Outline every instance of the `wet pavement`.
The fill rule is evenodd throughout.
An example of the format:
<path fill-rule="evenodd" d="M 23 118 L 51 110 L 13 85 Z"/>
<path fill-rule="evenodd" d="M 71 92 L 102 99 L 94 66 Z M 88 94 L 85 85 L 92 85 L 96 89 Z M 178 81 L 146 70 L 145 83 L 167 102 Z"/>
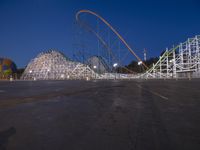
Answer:
<path fill-rule="evenodd" d="M 156 80 L 104 81 L 32 81 L 0 82 L 0 150 L 81 150 L 179 150 L 200 150 L 200 80 L 195 79 L 193 80 Z"/>

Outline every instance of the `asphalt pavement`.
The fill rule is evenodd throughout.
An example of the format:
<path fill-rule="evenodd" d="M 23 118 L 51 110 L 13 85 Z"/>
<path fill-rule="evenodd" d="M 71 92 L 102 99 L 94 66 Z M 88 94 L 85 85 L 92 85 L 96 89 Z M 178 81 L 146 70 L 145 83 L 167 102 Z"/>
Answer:
<path fill-rule="evenodd" d="M 91 81 L 16 81 L 12 82 L 0 81 L 0 150 L 200 150 L 200 79 L 194 79 L 192 80 L 133 80 L 121 81 L 117 80 Z"/>

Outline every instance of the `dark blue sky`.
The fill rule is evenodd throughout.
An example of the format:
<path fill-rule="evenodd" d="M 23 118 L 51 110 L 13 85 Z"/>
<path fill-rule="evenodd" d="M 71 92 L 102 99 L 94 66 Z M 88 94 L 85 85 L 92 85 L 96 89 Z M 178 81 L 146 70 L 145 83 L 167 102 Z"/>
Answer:
<path fill-rule="evenodd" d="M 180 42 L 184 42 L 188 37 L 192 37 L 200 33 L 200 2 L 197 0 L 0 0 L 0 57 L 8 57 L 15 61 L 18 67 L 23 67 L 40 52 L 53 48 L 57 49 L 69 56 L 72 57 L 73 51 L 73 23 L 75 19 L 75 13 L 81 9 L 89 9 L 98 13 L 102 16 L 119 31 L 120 34 L 125 35 L 126 40 L 136 52 L 138 55 L 142 56 L 142 51 L 145 47 L 148 51 L 148 57 L 159 55 L 164 49 Z"/>

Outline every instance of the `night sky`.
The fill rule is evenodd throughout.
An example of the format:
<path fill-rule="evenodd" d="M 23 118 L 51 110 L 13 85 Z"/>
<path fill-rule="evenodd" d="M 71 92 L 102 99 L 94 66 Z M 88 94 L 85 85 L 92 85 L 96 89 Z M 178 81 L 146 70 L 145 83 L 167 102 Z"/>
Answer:
<path fill-rule="evenodd" d="M 52 48 L 60 50 L 67 56 L 72 57 L 73 53 L 73 39 L 74 33 L 73 31 L 76 12 L 81 9 L 88 9 L 98 13 L 108 21 L 113 27 L 117 29 L 120 34 L 125 35 L 124 37 L 131 47 L 136 50 L 137 54 L 142 58 L 142 52 L 145 47 L 148 51 L 148 57 L 154 56 L 158 56 L 166 47 L 170 47 L 184 41 L 188 38 L 200 34 L 200 2 L 196 0 L 121 0 L 0 0 L 0 57 L 5 57 L 10 58 L 17 64 L 18 68 L 26 66 L 31 59 L 41 52 Z"/>

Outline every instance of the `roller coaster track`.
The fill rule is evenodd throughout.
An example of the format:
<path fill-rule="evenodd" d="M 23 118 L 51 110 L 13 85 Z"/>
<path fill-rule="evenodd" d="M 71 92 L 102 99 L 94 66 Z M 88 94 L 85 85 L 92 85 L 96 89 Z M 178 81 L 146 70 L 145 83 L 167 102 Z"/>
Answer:
<path fill-rule="evenodd" d="M 142 78 L 171 78 L 188 77 L 192 76 L 195 77 L 199 77 L 200 75 L 200 35 L 196 35 L 195 37 L 191 38 L 190 38 L 186 41 L 168 50 L 168 48 L 159 59 L 156 64 L 155 64 L 148 70 L 143 74 L 139 77 Z"/>
<path fill-rule="evenodd" d="M 104 48 L 108 50 L 109 55 L 111 55 L 114 60 L 120 65 L 120 67 L 124 68 L 125 70 L 131 73 L 135 73 L 135 72 L 122 65 L 122 60 L 126 59 L 124 58 L 121 60 L 118 59 L 112 51 L 112 50 L 108 45 L 104 39 L 96 32 L 94 31 L 90 25 L 83 21 L 79 22 L 81 21 L 79 20 L 78 24 L 79 23 L 87 30 L 96 36 L 99 41 L 103 46 Z"/>
<path fill-rule="evenodd" d="M 109 23 L 102 17 L 96 13 L 92 11 L 88 10 L 81 10 L 77 12 L 76 15 L 76 21 L 79 22 L 80 22 L 80 14 L 85 13 L 93 15 L 100 19 L 103 23 L 107 25 L 117 36 L 127 48 L 136 58 L 137 60 L 142 62 L 142 63 L 145 67 L 147 70 L 148 68 L 144 62 L 140 59 L 132 49 L 124 39 Z M 101 38 L 98 34 L 95 33 L 95 37 L 96 35 L 98 39 L 102 39 Z"/>

